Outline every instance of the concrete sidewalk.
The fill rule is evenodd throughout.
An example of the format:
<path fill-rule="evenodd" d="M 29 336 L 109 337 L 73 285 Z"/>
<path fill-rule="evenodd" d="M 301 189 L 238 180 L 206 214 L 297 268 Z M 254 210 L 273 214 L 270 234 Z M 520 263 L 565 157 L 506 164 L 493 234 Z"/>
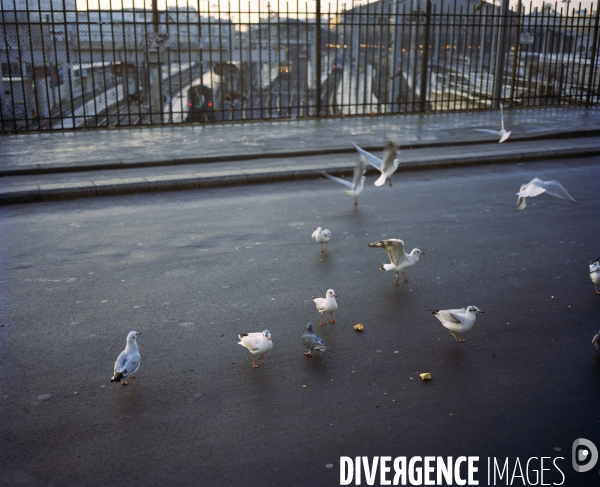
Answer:
<path fill-rule="evenodd" d="M 353 143 L 373 152 L 381 151 L 386 136 L 394 138 L 400 146 L 402 164 L 399 170 L 573 157 L 600 156 L 600 108 L 555 108 L 517 109 L 505 112 L 505 127 L 513 133 L 505 144 L 497 144 L 499 137 L 475 130 L 481 128 L 500 130 L 500 113 L 495 111 L 253 123 L 226 125 L 180 126 L 24 134 L 0 136 L 0 204 L 6 204 L 124 193 L 198 188 L 316 177 L 324 170 L 337 174 L 349 174 L 355 161 Z M 313 156 L 328 155 L 324 159 Z"/>

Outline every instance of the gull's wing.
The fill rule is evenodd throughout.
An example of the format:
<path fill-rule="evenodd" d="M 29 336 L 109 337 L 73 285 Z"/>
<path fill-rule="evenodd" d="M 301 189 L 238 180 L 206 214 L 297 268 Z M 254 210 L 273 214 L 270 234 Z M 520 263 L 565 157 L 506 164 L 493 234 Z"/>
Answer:
<path fill-rule="evenodd" d="M 541 185 L 546 192 L 551 195 L 557 197 L 562 198 L 571 202 L 576 204 L 576 202 L 559 182 L 555 180 L 551 180 L 547 181 L 542 181 Z"/>
<path fill-rule="evenodd" d="M 436 315 L 443 319 L 445 321 L 453 323 L 459 324 L 463 323 L 463 319 L 461 318 L 461 314 L 465 314 L 467 310 L 463 309 L 443 310 L 438 311 Z"/>
<path fill-rule="evenodd" d="M 403 261 L 407 260 L 404 250 L 404 242 L 399 239 L 386 239 L 388 240 L 383 240 L 369 244 L 369 247 L 381 247 L 385 249 L 390 259 L 391 263 L 397 267 Z"/>
<path fill-rule="evenodd" d="M 501 135 L 501 132 L 496 130 L 488 129 L 474 129 L 474 130 L 482 132 L 490 133 L 496 135 Z"/>
<path fill-rule="evenodd" d="M 366 171 L 367 163 L 366 159 L 360 154 L 354 169 L 353 178 L 351 186 L 352 190 L 356 190 L 360 185 L 362 178 Z"/>
<path fill-rule="evenodd" d="M 507 140 L 511 134 L 511 131 L 506 132 L 503 128 L 501 132 L 500 131 L 501 137 L 499 143 L 501 143 Z"/>
<path fill-rule="evenodd" d="M 334 181 L 344 185 L 350 188 L 353 188 L 353 183 L 350 182 L 338 177 L 334 176 L 331 175 L 323 171 L 322 174 L 328 178 Z"/>
<path fill-rule="evenodd" d="M 261 333 L 251 333 L 249 334 L 239 334 L 238 336 L 240 340 L 239 344 L 245 346 L 251 353 L 255 353 L 259 352 L 262 335 Z"/>
<path fill-rule="evenodd" d="M 361 156 L 363 156 L 366 161 L 367 162 L 379 170 L 382 171 L 382 167 L 383 161 L 370 153 L 362 149 L 355 144 L 353 144 L 354 146 Z"/>
<path fill-rule="evenodd" d="M 116 376 L 123 371 L 124 368 L 128 357 L 126 352 L 124 351 L 123 350 L 117 358 L 114 365 L 114 375 Z"/>
<path fill-rule="evenodd" d="M 320 311 L 324 309 L 325 298 L 324 298 L 317 297 L 313 298 L 313 302 L 314 302 L 318 311 Z"/>
<path fill-rule="evenodd" d="M 384 151 L 383 159 L 381 167 L 382 172 L 386 172 L 394 166 L 394 162 L 397 156 L 397 150 L 394 143 L 389 140 Z"/>
<path fill-rule="evenodd" d="M 533 197 L 539 195 L 547 190 L 543 187 L 543 182 L 537 178 L 535 178 L 525 185 L 522 185 L 520 191 L 516 194 L 521 197 Z"/>
<path fill-rule="evenodd" d="M 115 364 L 115 376 L 120 373 L 122 373 L 124 377 L 134 373 L 138 370 L 140 363 L 140 353 L 127 354 L 124 350 L 119 356 Z"/>

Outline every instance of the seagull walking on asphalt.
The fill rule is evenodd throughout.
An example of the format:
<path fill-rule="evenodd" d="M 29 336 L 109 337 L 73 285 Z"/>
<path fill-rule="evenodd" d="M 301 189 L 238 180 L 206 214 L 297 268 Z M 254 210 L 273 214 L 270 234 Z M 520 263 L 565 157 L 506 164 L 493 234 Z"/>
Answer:
<path fill-rule="evenodd" d="M 312 234 L 312 238 L 316 240 L 316 242 L 320 243 L 321 247 L 320 252 L 325 252 L 327 248 L 330 239 L 333 233 L 328 229 L 322 229 L 322 227 L 318 227 Z M 326 246 L 323 248 L 323 244 Z"/>
<path fill-rule="evenodd" d="M 438 319 L 442 323 L 444 327 L 448 329 L 457 342 L 464 342 L 467 341 L 459 335 L 459 332 L 465 332 L 471 330 L 475 323 L 477 313 L 485 313 L 475 306 L 469 306 L 468 308 L 444 310 L 430 310 Z"/>
<path fill-rule="evenodd" d="M 125 349 L 120 353 L 115 362 L 114 367 L 114 374 L 110 382 L 121 382 L 122 386 L 130 384 L 124 379 L 129 376 L 132 380 L 136 379 L 134 374 L 139 370 L 141 359 L 137 342 L 138 335 L 141 335 L 141 332 L 131 331 L 127 336 Z"/>
<path fill-rule="evenodd" d="M 543 181 L 538 178 L 534 178 L 529 183 L 521 185 L 520 190 L 517 194 L 519 196 L 516 207 L 516 211 L 523 210 L 526 206 L 526 197 L 534 197 L 545 192 L 550 195 L 564 199 L 573 203 L 577 203 L 559 182 L 554 180 Z"/>
<path fill-rule="evenodd" d="M 346 180 L 329 174 L 326 172 L 321 172 L 324 176 L 351 189 L 344 191 L 349 195 L 354 198 L 354 204 L 358 206 L 358 197 L 363 190 L 366 179 L 365 173 L 366 173 L 367 162 L 363 156 L 359 156 L 358 160 L 354 168 L 352 182 Z"/>
<path fill-rule="evenodd" d="M 243 346 L 251 352 L 252 358 L 253 368 L 259 368 L 260 365 L 255 362 L 255 356 L 260 354 L 260 358 L 263 359 L 265 354 L 272 349 L 273 345 L 270 330 L 264 330 L 263 332 L 243 333 L 238 334 L 240 341 L 238 344 Z"/>
<path fill-rule="evenodd" d="M 589 267 L 590 272 L 589 274 L 592 281 L 594 285 L 596 292 L 596 294 L 600 294 L 597 284 L 600 284 L 600 255 L 596 260 L 595 262 L 590 262 Z"/>
<path fill-rule="evenodd" d="M 301 337 L 301 341 L 303 346 L 307 351 L 303 354 L 310 357 L 314 351 L 318 351 L 323 352 L 330 351 L 329 347 L 326 347 L 322 339 L 318 335 L 313 332 L 312 323 L 308 323 L 305 333 Z"/>
<path fill-rule="evenodd" d="M 397 170 L 400 162 L 397 158 L 397 150 L 395 144 L 389 140 L 384 151 L 383 160 L 362 149 L 355 144 L 353 144 L 356 149 L 359 153 L 368 163 L 376 168 L 381 172 L 381 176 L 374 182 L 375 186 L 382 186 L 386 180 L 389 181 L 389 186 L 392 187 L 391 175 Z"/>
<path fill-rule="evenodd" d="M 404 242 L 399 239 L 387 239 L 371 243 L 367 246 L 372 247 L 380 247 L 386 250 L 391 262 L 390 264 L 382 264 L 379 269 L 386 271 L 392 270 L 396 271 L 396 283 L 399 283 L 399 272 L 402 271 L 404 279 L 404 282 L 409 282 L 403 271 L 413 266 L 418 262 L 421 255 L 425 255 L 426 254 L 417 248 L 413 249 L 408 255 L 404 249 Z"/>
<path fill-rule="evenodd" d="M 497 135 L 501 136 L 500 137 L 499 143 L 501 143 L 507 140 L 511 134 L 511 131 L 506 131 L 504 126 L 503 109 L 502 105 L 500 105 L 501 115 L 501 129 L 500 131 L 489 129 L 475 129 L 475 130 L 483 132 L 491 133 Z"/>
<path fill-rule="evenodd" d="M 328 289 L 326 293 L 326 298 L 322 298 L 314 296 L 313 300 L 315 303 L 316 307 L 320 314 L 320 326 L 326 326 L 322 319 L 323 313 L 330 313 L 330 318 L 329 323 L 334 324 L 333 313 L 338 307 L 338 305 L 335 298 L 340 296 L 338 296 L 333 289 Z"/>

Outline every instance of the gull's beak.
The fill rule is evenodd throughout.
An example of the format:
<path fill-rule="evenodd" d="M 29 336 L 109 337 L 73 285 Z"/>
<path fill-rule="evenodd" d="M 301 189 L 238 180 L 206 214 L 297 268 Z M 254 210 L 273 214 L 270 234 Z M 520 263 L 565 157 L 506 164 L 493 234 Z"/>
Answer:
<path fill-rule="evenodd" d="M 479 310 L 479 312 L 483 314 L 485 312 L 483 310 Z"/>
<path fill-rule="evenodd" d="M 423 252 L 421 252 L 421 255 L 427 255 Z"/>
<path fill-rule="evenodd" d="M 334 294 L 334 297 L 339 297 L 339 294 Z"/>
<path fill-rule="evenodd" d="M 143 333 L 141 332 L 137 332 L 138 335 L 141 335 Z"/>

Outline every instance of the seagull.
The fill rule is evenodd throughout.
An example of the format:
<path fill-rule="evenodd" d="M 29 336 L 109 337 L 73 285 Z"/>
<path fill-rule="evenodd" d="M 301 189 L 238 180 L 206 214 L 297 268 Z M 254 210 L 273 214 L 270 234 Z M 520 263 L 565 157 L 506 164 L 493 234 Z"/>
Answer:
<path fill-rule="evenodd" d="M 365 175 L 367 163 L 363 156 L 359 156 L 358 161 L 354 167 L 352 183 L 346 180 L 329 174 L 323 171 L 322 174 L 332 180 L 350 188 L 346 193 L 354 198 L 354 204 L 358 205 L 358 197 L 363 190 L 366 179 Z"/>
<path fill-rule="evenodd" d="M 469 306 L 468 308 L 444 310 L 429 310 L 440 320 L 444 327 L 448 329 L 455 339 L 459 342 L 466 342 L 458 333 L 468 331 L 474 326 L 476 319 L 476 314 L 485 312 L 474 306 Z"/>
<path fill-rule="evenodd" d="M 507 140 L 511 134 L 511 131 L 506 131 L 504 126 L 503 111 L 502 105 L 500 105 L 501 115 L 501 129 L 500 131 L 489 129 L 476 129 L 474 130 L 490 133 L 501 136 L 499 143 L 501 143 Z"/>
<path fill-rule="evenodd" d="M 382 186 L 387 179 L 389 182 L 389 186 L 392 187 L 391 175 L 397 170 L 400 161 L 396 159 L 397 151 L 395 144 L 389 140 L 384 151 L 384 156 L 382 160 L 362 149 L 355 144 L 353 144 L 356 149 L 363 158 L 370 164 L 376 168 L 381 172 L 381 176 L 374 182 L 375 186 Z"/>
<path fill-rule="evenodd" d="M 333 289 L 328 289 L 326 293 L 326 298 L 322 298 L 314 296 L 313 295 L 313 299 L 320 314 L 320 326 L 326 326 L 322 319 L 322 313 L 330 313 L 331 316 L 329 322 L 332 324 L 336 322 L 333 318 L 333 312 L 339 307 L 334 297 L 339 297 Z"/>
<path fill-rule="evenodd" d="M 600 291 L 599 291 L 597 286 L 600 282 L 600 255 L 596 260 L 594 263 L 590 262 L 589 266 L 590 272 L 590 278 L 594 284 L 596 292 L 596 294 L 600 294 Z"/>
<path fill-rule="evenodd" d="M 305 333 L 301 337 L 302 346 L 308 350 L 304 354 L 310 357 L 313 351 L 319 351 L 323 352 L 330 351 L 330 349 L 326 347 L 322 339 L 317 335 L 313 331 L 312 327 L 312 323 L 308 323 Z"/>
<path fill-rule="evenodd" d="M 592 343 L 596 347 L 596 351 L 600 352 L 600 332 L 594 336 Z"/>
<path fill-rule="evenodd" d="M 380 269 L 385 271 L 392 270 L 396 270 L 396 283 L 399 283 L 399 276 L 398 272 L 402 271 L 404 278 L 404 282 L 409 282 L 404 273 L 404 270 L 413 266 L 418 262 L 420 255 L 425 255 L 425 253 L 416 248 L 412 250 L 410 254 L 406 254 L 404 250 L 404 242 L 399 239 L 387 239 L 368 244 L 369 247 L 381 247 L 386 250 L 391 261 L 391 264 L 381 264 Z"/>
<path fill-rule="evenodd" d="M 521 185 L 520 190 L 517 194 L 519 196 L 515 210 L 517 211 L 522 210 L 526 207 L 526 197 L 533 197 L 545 192 L 550 195 L 562 198 L 573 203 L 577 203 L 568 193 L 558 181 L 553 180 L 543 181 L 538 178 L 534 178 L 529 183 Z"/>
<path fill-rule="evenodd" d="M 114 375 L 110 380 L 113 382 L 121 382 L 123 386 L 130 384 L 124 379 L 129 376 L 133 381 L 135 378 L 135 374 L 140 366 L 141 358 L 138 347 L 137 340 L 137 336 L 142 334 L 141 332 L 131 331 L 127 336 L 125 349 L 120 353 L 115 362 L 114 367 Z"/>
<path fill-rule="evenodd" d="M 259 364 L 255 363 L 255 355 L 261 354 L 261 359 L 264 358 L 264 354 L 272 349 L 273 345 L 270 330 L 264 330 L 263 332 L 245 333 L 238 334 L 240 341 L 238 344 L 244 346 L 251 352 L 252 356 L 253 368 L 259 368 Z"/>
<path fill-rule="evenodd" d="M 312 234 L 312 238 L 314 238 L 317 242 L 321 244 L 320 252 L 324 252 L 327 248 L 328 243 L 333 233 L 328 229 L 322 229 L 322 227 L 318 227 Z M 323 248 L 323 244 L 325 244 L 325 248 Z"/>

